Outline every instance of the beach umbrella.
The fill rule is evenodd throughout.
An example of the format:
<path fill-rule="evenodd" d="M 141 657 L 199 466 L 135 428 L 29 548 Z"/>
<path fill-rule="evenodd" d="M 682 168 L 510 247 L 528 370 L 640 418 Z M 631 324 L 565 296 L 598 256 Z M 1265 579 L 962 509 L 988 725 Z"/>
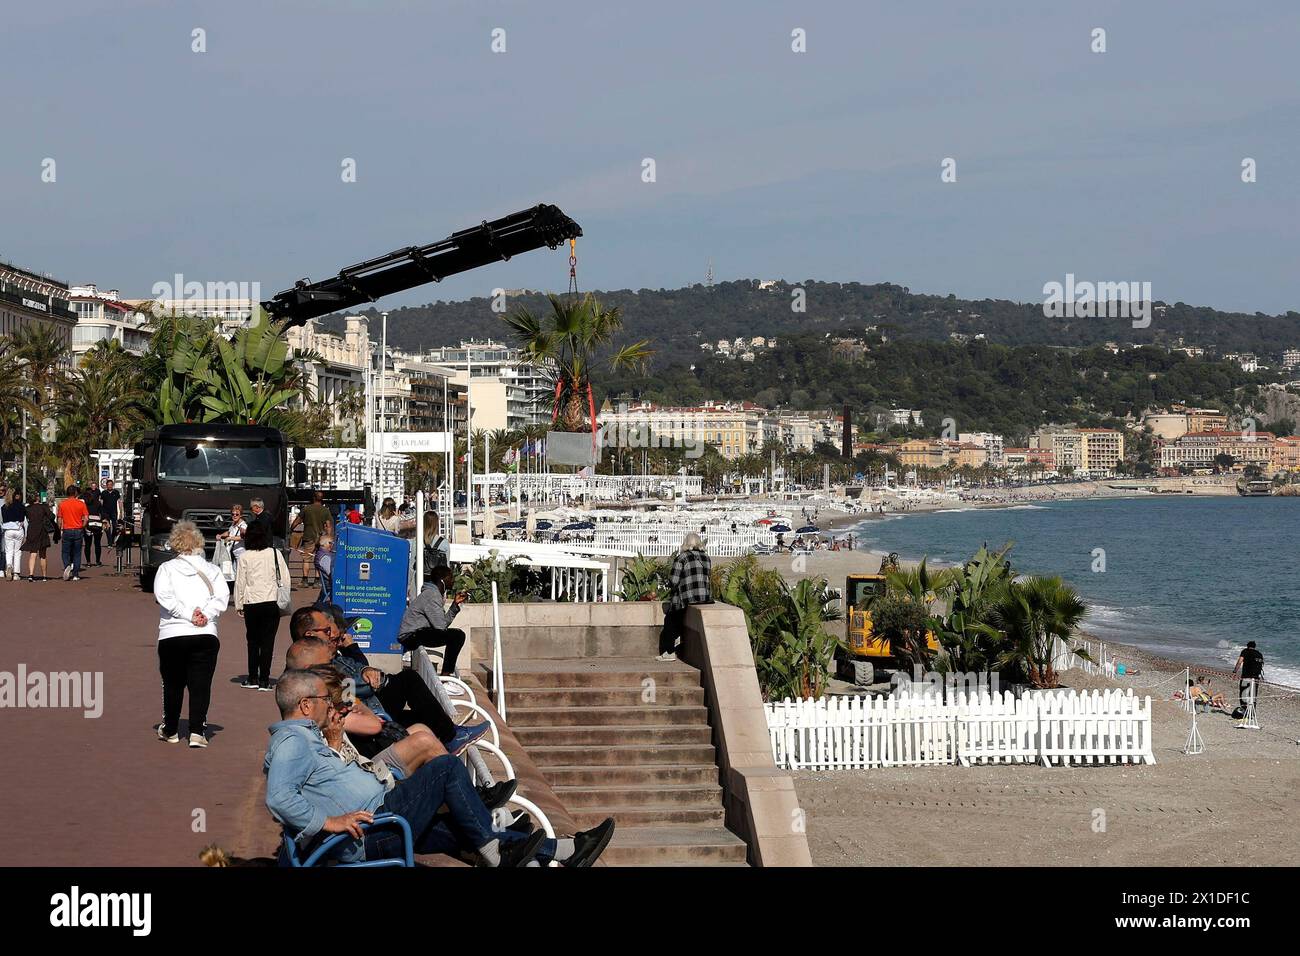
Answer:
<path fill-rule="evenodd" d="M 787 533 L 791 531 L 791 529 L 788 525 L 778 524 L 770 526 L 769 530 L 775 533 Z"/>
<path fill-rule="evenodd" d="M 762 518 L 755 522 L 756 524 L 763 525 L 770 525 L 774 523 L 774 519 L 768 518 Z"/>
<path fill-rule="evenodd" d="M 808 525 L 800 528 L 797 533 L 800 534 L 817 534 L 821 530 L 817 527 L 812 525 Z"/>
<path fill-rule="evenodd" d="M 552 522 L 548 520 L 538 520 L 536 523 L 536 530 L 549 530 L 552 526 Z"/>
<path fill-rule="evenodd" d="M 497 525 L 497 529 L 517 529 L 525 526 L 525 522 L 521 521 L 515 521 L 510 521 L 502 522 Z"/>

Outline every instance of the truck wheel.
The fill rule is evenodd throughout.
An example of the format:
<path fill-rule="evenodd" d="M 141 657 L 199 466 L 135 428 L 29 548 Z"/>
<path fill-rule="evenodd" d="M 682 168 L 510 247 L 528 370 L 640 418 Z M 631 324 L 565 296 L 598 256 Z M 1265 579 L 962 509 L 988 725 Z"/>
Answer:
<path fill-rule="evenodd" d="M 156 572 L 156 568 L 145 568 L 140 571 L 139 578 L 141 590 L 147 593 L 152 593 L 154 584 L 154 580 Z"/>

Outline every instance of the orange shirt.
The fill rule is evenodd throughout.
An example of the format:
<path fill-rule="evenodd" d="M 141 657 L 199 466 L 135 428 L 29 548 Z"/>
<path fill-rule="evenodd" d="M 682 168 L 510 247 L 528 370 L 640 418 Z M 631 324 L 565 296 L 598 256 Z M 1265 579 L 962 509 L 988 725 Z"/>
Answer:
<path fill-rule="evenodd" d="M 58 506 L 58 513 L 64 531 L 83 529 L 88 515 L 87 505 L 78 497 L 69 497 L 62 500 Z"/>

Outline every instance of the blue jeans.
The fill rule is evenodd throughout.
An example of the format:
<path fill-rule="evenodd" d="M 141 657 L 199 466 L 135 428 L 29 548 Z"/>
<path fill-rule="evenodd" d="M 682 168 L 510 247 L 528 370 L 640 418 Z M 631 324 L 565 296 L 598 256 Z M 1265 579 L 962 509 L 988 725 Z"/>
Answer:
<path fill-rule="evenodd" d="M 61 550 L 62 564 L 64 568 L 71 567 L 73 576 L 78 576 L 81 568 L 83 532 L 80 528 L 76 530 L 63 530 L 61 538 Z"/>
<path fill-rule="evenodd" d="M 492 826 L 492 816 L 475 790 L 463 764 L 452 755 L 443 755 L 420 767 L 409 779 L 402 781 L 387 795 L 377 813 L 389 812 L 404 817 L 412 829 L 415 853 L 424 854 L 454 854 L 461 850 L 476 850 L 495 839 L 504 844 L 526 839 L 526 835 L 513 831 L 495 831 Z M 367 833 L 365 840 L 366 859 L 376 859 L 399 855 L 401 847 L 400 832 L 385 828 Z M 537 856 L 540 862 L 550 861 L 556 849 L 555 840 L 543 841 Z M 449 812 L 440 815 L 439 810 L 445 804 Z"/>

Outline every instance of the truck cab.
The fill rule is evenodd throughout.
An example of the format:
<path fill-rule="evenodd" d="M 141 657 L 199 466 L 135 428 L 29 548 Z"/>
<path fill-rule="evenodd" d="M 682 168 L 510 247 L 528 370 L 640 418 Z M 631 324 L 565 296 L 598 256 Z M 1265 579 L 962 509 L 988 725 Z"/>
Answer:
<path fill-rule="evenodd" d="M 274 546 L 283 550 L 287 547 L 289 516 L 288 476 L 290 472 L 289 445 L 283 432 L 270 427 L 220 424 L 164 425 L 135 445 L 132 473 L 141 508 L 141 586 L 148 591 L 158 566 L 175 555 L 167 548 L 167 538 L 178 521 L 193 521 L 205 537 L 205 555 L 211 560 L 218 535 L 229 528 L 232 505 L 243 504 L 246 520 L 251 517 L 250 500 L 260 498 L 270 519 Z"/>

